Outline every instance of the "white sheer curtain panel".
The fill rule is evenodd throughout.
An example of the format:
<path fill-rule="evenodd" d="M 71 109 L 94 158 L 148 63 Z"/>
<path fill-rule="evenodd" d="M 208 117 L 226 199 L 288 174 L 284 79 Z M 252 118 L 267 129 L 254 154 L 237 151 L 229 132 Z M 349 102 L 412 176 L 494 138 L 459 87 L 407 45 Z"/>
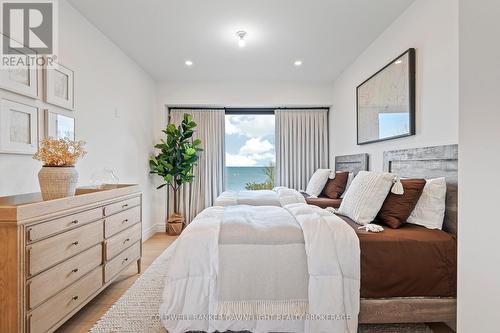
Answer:
<path fill-rule="evenodd" d="M 224 184 L 225 146 L 224 142 L 225 136 L 225 110 L 211 109 L 174 109 L 170 110 L 171 122 L 177 125 L 181 123 L 184 114 L 188 113 L 192 115 L 194 120 L 197 124 L 193 138 L 199 138 L 202 142 L 201 146 L 203 150 L 200 155 L 198 165 L 193 168 L 195 178 L 191 184 L 184 184 L 179 191 L 179 207 L 180 213 L 184 215 L 186 223 L 190 223 L 197 214 L 207 207 L 211 206 L 213 202 L 224 189 Z M 169 200 L 168 215 L 173 211 L 173 200 Z M 170 198 L 172 193 L 170 188 L 169 193 Z"/>
<path fill-rule="evenodd" d="M 293 110 L 279 109 L 275 111 L 276 134 L 275 138 L 276 142 L 276 185 L 283 186 L 299 190 L 305 190 L 309 179 L 314 172 L 320 168 L 328 168 L 329 160 L 328 133 L 328 109 L 317 109 Z"/>

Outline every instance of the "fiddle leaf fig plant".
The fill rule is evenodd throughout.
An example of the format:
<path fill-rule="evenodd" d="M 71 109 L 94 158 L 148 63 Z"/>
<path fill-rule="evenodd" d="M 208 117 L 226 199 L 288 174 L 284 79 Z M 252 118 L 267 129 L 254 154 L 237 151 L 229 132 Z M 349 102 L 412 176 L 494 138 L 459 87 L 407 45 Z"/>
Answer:
<path fill-rule="evenodd" d="M 150 166 L 150 173 L 155 174 L 163 178 L 164 183 L 157 187 L 159 189 L 169 185 L 173 191 L 174 209 L 174 214 L 178 214 L 178 191 L 181 185 L 186 183 L 190 183 L 194 180 L 193 168 L 197 163 L 199 156 L 199 152 L 202 151 L 200 139 L 193 139 L 194 131 L 197 125 L 193 120 L 192 115 L 185 113 L 181 124 L 177 126 L 170 122 L 162 132 L 167 135 L 154 147 L 160 150 L 159 154 L 151 157 L 149 162 Z"/>

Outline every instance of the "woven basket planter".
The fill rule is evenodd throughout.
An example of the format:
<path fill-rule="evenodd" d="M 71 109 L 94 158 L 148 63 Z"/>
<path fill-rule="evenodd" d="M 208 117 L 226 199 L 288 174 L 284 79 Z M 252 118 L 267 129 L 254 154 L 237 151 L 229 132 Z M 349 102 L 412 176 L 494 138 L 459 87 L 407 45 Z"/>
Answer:
<path fill-rule="evenodd" d="M 169 235 L 180 235 L 182 231 L 184 224 L 185 219 L 182 215 L 177 213 L 172 213 L 169 217 L 167 221 L 167 231 Z"/>
<path fill-rule="evenodd" d="M 44 167 L 38 173 L 39 182 L 43 200 L 49 200 L 67 197 L 75 195 L 76 186 L 78 179 L 78 173 L 74 167 Z"/>

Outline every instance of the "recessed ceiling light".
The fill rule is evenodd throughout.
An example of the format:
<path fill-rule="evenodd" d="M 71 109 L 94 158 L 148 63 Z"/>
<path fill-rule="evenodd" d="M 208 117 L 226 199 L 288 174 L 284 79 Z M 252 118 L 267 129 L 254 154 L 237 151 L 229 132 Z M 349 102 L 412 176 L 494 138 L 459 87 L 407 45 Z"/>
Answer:
<path fill-rule="evenodd" d="M 185 65 L 189 67 L 193 66 L 194 62 L 193 64 L 193 61 L 189 60 L 186 60 L 185 63 Z"/>
<path fill-rule="evenodd" d="M 302 65 L 303 64 L 302 60 L 297 60 L 295 61 L 294 62 L 294 66 L 298 67 Z"/>
<path fill-rule="evenodd" d="M 247 32 L 242 30 L 238 31 L 237 31 L 236 35 L 237 35 L 239 39 L 238 40 L 238 45 L 241 49 L 242 48 L 246 46 L 246 42 L 245 37 L 247 36 Z"/>

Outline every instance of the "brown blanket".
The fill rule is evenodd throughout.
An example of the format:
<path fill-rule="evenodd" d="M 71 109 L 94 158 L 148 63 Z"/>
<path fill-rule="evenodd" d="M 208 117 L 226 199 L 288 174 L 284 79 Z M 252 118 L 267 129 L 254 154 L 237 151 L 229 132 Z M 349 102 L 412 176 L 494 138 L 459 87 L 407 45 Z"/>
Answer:
<path fill-rule="evenodd" d="M 339 216 L 355 229 L 360 241 L 361 255 L 361 298 L 409 297 L 456 297 L 457 255 L 456 237 L 441 230 L 431 230 L 417 225 L 407 224 L 398 229 L 393 229 L 385 227 L 383 232 L 373 233 L 358 229 L 359 225 L 348 218 Z"/>
<path fill-rule="evenodd" d="M 334 208 L 339 208 L 342 201 L 342 199 L 333 199 L 326 197 L 319 197 L 315 198 L 307 197 L 305 199 L 307 203 L 308 204 L 317 206 L 321 208 L 333 207 Z"/>

